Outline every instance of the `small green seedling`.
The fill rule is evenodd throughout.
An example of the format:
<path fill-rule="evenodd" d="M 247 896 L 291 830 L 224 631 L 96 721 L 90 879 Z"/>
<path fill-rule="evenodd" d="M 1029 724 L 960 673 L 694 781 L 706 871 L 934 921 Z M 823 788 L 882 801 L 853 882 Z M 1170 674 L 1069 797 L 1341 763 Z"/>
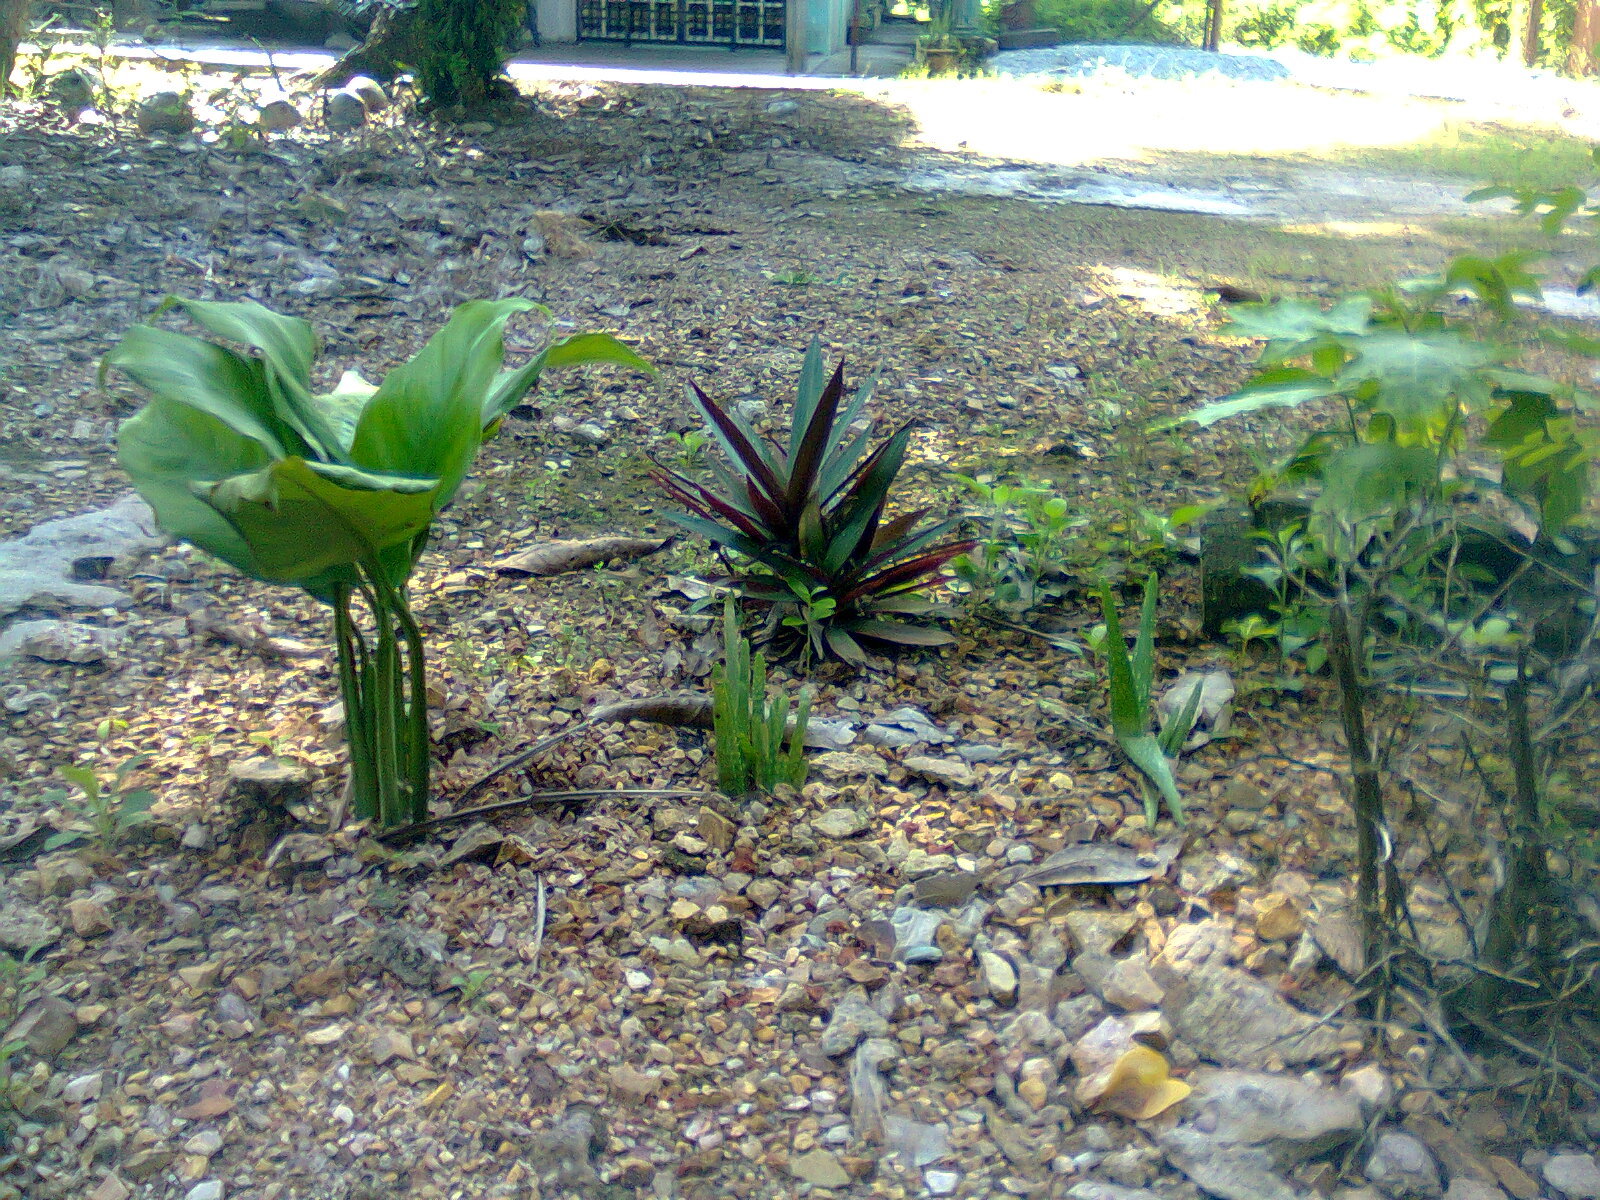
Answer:
<path fill-rule="evenodd" d="M 103 786 L 94 769 L 71 765 L 59 767 L 60 773 L 82 793 L 81 798 L 74 797 L 68 789 L 53 789 L 44 796 L 47 802 L 73 813 L 72 824 L 47 838 L 43 848 L 48 851 L 90 839 L 101 849 L 108 851 L 114 848 L 128 832 L 152 820 L 149 809 L 158 797 L 147 789 L 127 788 L 127 778 L 151 759 L 150 754 L 138 754 L 117 766 L 109 787 Z"/>

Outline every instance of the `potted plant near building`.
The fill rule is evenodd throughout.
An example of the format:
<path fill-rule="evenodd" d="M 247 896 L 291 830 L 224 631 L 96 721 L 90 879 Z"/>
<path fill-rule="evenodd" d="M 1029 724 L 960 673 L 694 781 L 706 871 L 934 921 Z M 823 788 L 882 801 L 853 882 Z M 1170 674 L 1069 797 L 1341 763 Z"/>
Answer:
<path fill-rule="evenodd" d="M 963 52 L 960 42 L 950 33 L 948 13 L 942 13 L 929 21 L 928 32 L 919 39 L 919 47 L 930 76 L 950 74 L 958 68 Z"/>

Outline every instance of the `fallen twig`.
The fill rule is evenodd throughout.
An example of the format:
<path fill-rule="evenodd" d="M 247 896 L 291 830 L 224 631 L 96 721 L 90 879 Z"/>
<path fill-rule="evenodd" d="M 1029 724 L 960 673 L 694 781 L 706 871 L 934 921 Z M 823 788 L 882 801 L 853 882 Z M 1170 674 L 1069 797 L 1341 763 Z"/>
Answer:
<path fill-rule="evenodd" d="M 614 797 L 633 798 L 681 797 L 705 798 L 712 794 L 696 789 L 617 789 L 591 788 L 540 792 L 527 796 L 462 810 L 378 833 L 375 839 L 385 843 L 412 841 L 428 832 L 477 817 L 523 808 L 572 803 L 576 801 Z"/>

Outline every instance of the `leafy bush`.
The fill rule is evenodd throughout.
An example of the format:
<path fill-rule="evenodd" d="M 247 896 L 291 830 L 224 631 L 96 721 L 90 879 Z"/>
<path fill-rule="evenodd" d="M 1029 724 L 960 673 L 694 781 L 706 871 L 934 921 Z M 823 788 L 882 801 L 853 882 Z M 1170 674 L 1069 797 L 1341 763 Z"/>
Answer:
<path fill-rule="evenodd" d="M 1403 897 L 1388 839 L 1379 745 L 1368 733 L 1374 678 L 1396 685 L 1428 684 L 1442 669 L 1482 690 L 1499 686 L 1511 717 L 1522 713 L 1521 728 L 1506 731 L 1510 758 L 1522 762 L 1515 789 L 1489 788 L 1514 841 L 1541 846 L 1533 750 L 1526 735 L 1527 667 L 1544 616 L 1570 617 L 1574 606 L 1593 640 L 1596 602 L 1579 572 L 1546 563 L 1574 552 L 1568 536 L 1589 501 L 1600 433 L 1585 416 L 1595 401 L 1570 386 L 1518 370 L 1511 352 L 1482 338 L 1472 323 L 1451 319 L 1458 290 L 1469 290 L 1503 323 L 1516 319 L 1518 297 L 1539 295 L 1524 252 L 1495 258 L 1458 257 L 1439 277 L 1341 301 L 1328 310 L 1301 299 L 1234 308 L 1229 332 L 1265 340 L 1256 376 L 1242 389 L 1183 418 L 1204 425 L 1246 414 L 1325 401 L 1324 419 L 1287 460 L 1254 483 L 1258 497 L 1287 484 L 1305 497 L 1305 518 L 1278 541 L 1268 569 L 1282 608 L 1288 608 L 1288 574 L 1300 603 L 1314 611 L 1339 693 L 1357 835 L 1358 901 L 1370 962 L 1376 962 L 1397 930 Z M 1490 912 L 1489 929 L 1523 929 L 1529 896 L 1548 895 L 1543 849 L 1522 855 Z M 1492 950 L 1491 938 L 1480 961 L 1494 973 L 1509 968 L 1509 952 Z M 1510 566 L 1495 574 L 1473 548 L 1485 543 Z M 1507 947 L 1521 937 L 1504 931 Z"/>
<path fill-rule="evenodd" d="M 1071 513 L 1067 501 L 1044 487 L 1028 484 L 1004 484 L 954 473 L 954 478 L 982 501 L 986 511 L 977 519 L 981 537 L 971 551 L 953 560 L 956 576 L 971 588 L 974 596 L 1005 612 L 1023 612 L 1056 596 L 1060 590 L 1058 580 L 1065 577 L 1067 535 L 1087 522 Z"/>
<path fill-rule="evenodd" d="M 1183 40 L 1182 33 L 1141 0 L 1037 0 L 1035 11 L 1039 24 L 1058 29 L 1065 41 L 1091 43 L 1137 40 L 1164 43 L 1177 43 Z"/>
<path fill-rule="evenodd" d="M 790 703 L 785 694 L 772 701 L 766 695 L 767 672 L 764 656 L 758 652 L 752 657 L 750 644 L 740 630 L 734 603 L 727 601 L 724 614 L 724 660 L 712 673 L 714 742 L 720 789 L 729 796 L 742 796 L 753 788 L 770 794 L 779 782 L 797 787 L 804 783 L 808 768 L 804 756 L 804 740 L 810 712 L 810 689 L 802 689 L 786 751 L 783 740 L 789 724 Z"/>
<path fill-rule="evenodd" d="M 414 358 L 391 371 L 377 387 L 348 370 L 331 392 L 314 393 L 310 371 L 319 346 L 310 324 L 251 303 L 206 302 L 169 298 L 157 313 L 178 307 L 207 333 L 254 350 L 247 356 L 216 342 L 148 325 L 134 327 L 106 357 L 101 371 L 121 370 L 152 396 L 120 432 L 119 459 L 164 529 L 258 580 L 297 585 L 332 608 L 351 762 L 351 792 L 356 815 L 394 825 L 427 817 L 430 773 L 423 640 L 406 598 L 406 585 L 437 513 L 451 502 L 483 441 L 547 368 L 602 361 L 644 368 L 643 361 L 609 336 L 588 333 L 558 340 L 521 368 L 502 372 L 504 323 L 512 316 L 540 307 L 522 299 L 464 303 Z M 363 625 L 354 607 L 359 596 L 370 619 Z"/>
<path fill-rule="evenodd" d="M 670 520 L 735 554 L 733 577 L 742 598 L 772 611 L 769 631 L 794 630 L 806 655 L 838 657 L 859 664 L 866 658 L 859 640 L 920 645 L 944 644 L 952 640 L 947 633 L 890 619 L 885 616 L 925 616 L 938 610 L 916 592 L 949 561 L 973 546 L 970 540 L 939 541 L 959 525 L 959 518 L 917 528 L 929 510 L 924 508 L 884 520 L 887 497 L 905 457 L 912 425 L 910 421 L 869 452 L 870 427 L 854 430 L 871 394 L 871 383 L 860 388 L 841 413 L 845 388 L 842 363 L 826 383 L 820 346 L 814 339 L 804 358 L 787 445 L 760 435 L 737 408 L 724 408 L 692 384 L 689 396 L 705 416 L 728 461 L 711 464 L 714 480 L 710 487 L 657 463 L 651 477 L 690 512 L 666 514 Z"/>
<path fill-rule="evenodd" d="M 434 106 L 463 105 L 470 108 L 481 105 L 490 97 L 493 86 L 504 68 L 508 46 L 526 11 L 526 0 L 419 0 L 416 10 L 416 74 L 423 96 Z"/>

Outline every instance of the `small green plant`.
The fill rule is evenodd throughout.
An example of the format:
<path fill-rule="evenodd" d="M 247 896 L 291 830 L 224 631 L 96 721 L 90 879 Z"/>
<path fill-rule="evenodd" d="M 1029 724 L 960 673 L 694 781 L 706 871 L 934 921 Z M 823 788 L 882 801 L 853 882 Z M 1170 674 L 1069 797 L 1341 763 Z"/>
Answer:
<path fill-rule="evenodd" d="M 458 989 L 461 1007 L 466 1008 L 474 1004 L 487 990 L 493 975 L 492 971 L 486 968 L 471 968 L 464 972 L 453 975 L 449 981 L 449 985 Z"/>
<path fill-rule="evenodd" d="M 1056 596 L 1067 565 L 1067 536 L 1087 523 L 1087 518 L 1072 514 L 1067 500 L 1038 485 L 996 483 L 988 478 L 953 474 L 954 478 L 981 500 L 987 512 L 979 519 L 979 539 L 973 549 L 952 562 L 956 574 L 974 593 L 1001 611 L 1017 613 L 1030 609 Z"/>
<path fill-rule="evenodd" d="M 1139 626 L 1131 658 L 1122 634 L 1115 601 L 1109 585 L 1101 583 L 1100 595 L 1105 624 L 1103 649 L 1107 670 L 1107 684 L 1114 737 L 1124 754 L 1143 776 L 1143 795 L 1147 822 L 1153 829 L 1158 817 L 1162 799 L 1180 826 L 1185 820 L 1182 802 L 1163 743 L 1152 730 L 1151 695 L 1154 679 L 1154 630 L 1158 591 L 1158 579 L 1152 572 L 1145 585 Z M 1197 686 L 1188 698 L 1186 723 L 1181 716 L 1171 724 L 1184 726 L 1166 739 L 1180 749 L 1192 725 L 1201 690 Z"/>
<path fill-rule="evenodd" d="M 785 694 L 770 701 L 766 694 L 767 672 L 763 654 L 752 654 L 750 644 L 741 632 L 734 603 L 730 598 L 724 608 L 724 662 L 712 670 L 715 755 L 720 789 L 729 796 L 743 796 L 753 789 L 769 794 L 780 782 L 799 788 L 808 773 L 803 745 L 811 707 L 810 688 L 801 691 L 785 750 L 784 737 L 789 725 L 790 702 Z"/>
<path fill-rule="evenodd" d="M 47 978 L 47 973 L 43 964 L 33 961 L 44 946 L 38 945 L 26 948 L 19 958 L 7 953 L 0 953 L 0 1028 L 10 1027 L 31 998 L 32 991 Z"/>
<path fill-rule="evenodd" d="M 703 460 L 705 450 L 710 440 L 709 435 L 703 431 L 693 430 L 673 433 L 668 435 L 675 445 L 674 461 L 679 471 L 687 473 L 698 468 Z"/>
<path fill-rule="evenodd" d="M 115 769 L 109 785 L 104 785 L 94 769 L 72 765 L 61 765 L 60 772 L 82 795 L 76 797 L 67 789 L 52 789 L 44 795 L 48 803 L 72 813 L 70 826 L 47 837 L 43 847 L 48 851 L 89 839 L 102 851 L 111 852 L 131 830 L 148 823 L 152 819 L 149 810 L 157 797 L 151 790 L 127 787 L 128 777 L 151 759 L 150 754 L 140 754 L 127 759 Z"/>
<path fill-rule="evenodd" d="M 557 339 L 521 368 L 502 371 L 504 325 L 512 316 L 542 308 L 524 299 L 468 302 L 411 358 L 375 386 L 348 370 L 331 393 L 313 392 L 312 368 L 319 346 L 310 324 L 255 304 L 173 299 L 157 311 L 179 308 L 216 341 L 145 325 L 130 330 L 101 366 L 127 374 L 152 397 L 119 433 L 119 459 L 164 529 L 259 580 L 298 586 L 332 608 L 340 687 L 343 695 L 355 815 L 391 826 L 427 818 L 431 772 L 423 639 L 407 598 L 406 586 L 436 517 L 453 499 L 481 445 L 548 368 L 598 361 L 649 369 L 634 353 L 607 335 L 587 334 Z M 241 344 L 257 352 L 243 355 L 224 343 Z"/>
<path fill-rule="evenodd" d="M 824 282 L 821 277 L 807 270 L 797 268 L 774 273 L 770 277 L 773 282 L 780 285 L 795 288 L 804 288 Z"/>
<path fill-rule="evenodd" d="M 820 644 L 830 654 L 859 665 L 867 659 L 860 640 L 937 646 L 954 640 L 947 633 L 886 617 L 931 615 L 941 611 L 917 592 L 951 560 L 974 545 L 969 540 L 938 541 L 959 524 L 959 518 L 917 528 L 929 509 L 919 509 L 885 520 L 888 495 L 909 448 L 911 421 L 869 453 L 870 427 L 853 428 L 864 415 L 872 384 L 864 385 L 841 411 L 844 394 L 843 364 L 826 380 L 819 344 L 814 339 L 804 358 L 787 445 L 759 434 L 736 406 L 722 407 L 690 384 L 690 397 L 709 421 L 728 463 L 714 463 L 712 487 L 657 464 L 651 478 L 690 511 L 664 515 L 736 556 L 731 581 L 743 599 L 770 609 L 769 633 L 783 632 L 797 604 L 807 605 L 810 617 L 820 618 L 819 600 L 831 600 Z"/>

